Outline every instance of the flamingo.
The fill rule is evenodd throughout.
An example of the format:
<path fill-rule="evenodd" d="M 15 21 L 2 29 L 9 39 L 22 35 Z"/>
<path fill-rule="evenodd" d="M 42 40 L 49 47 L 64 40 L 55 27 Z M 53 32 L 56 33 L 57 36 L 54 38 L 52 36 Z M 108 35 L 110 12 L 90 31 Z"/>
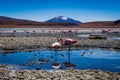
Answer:
<path fill-rule="evenodd" d="M 72 68 L 76 67 L 76 65 L 70 62 L 70 49 L 71 45 L 75 44 L 76 43 L 78 42 L 74 39 L 68 38 L 66 39 L 58 38 L 58 42 L 62 44 L 60 45 L 67 46 L 68 46 L 69 50 L 68 51 L 68 62 L 64 62 L 63 65 L 64 65 L 69 69 L 74 69 Z"/>
<path fill-rule="evenodd" d="M 68 38 L 65 39 L 59 38 L 58 37 L 58 42 L 59 42 L 64 46 L 68 46 L 69 48 L 70 51 L 70 46 L 78 42 L 74 39 Z"/>
<path fill-rule="evenodd" d="M 56 56 L 57 56 L 57 51 L 59 47 L 60 49 L 61 45 L 59 42 L 56 42 L 52 44 L 52 48 L 54 48 L 56 53 L 55 52 Z M 52 67 L 58 69 L 60 68 L 60 63 L 58 62 L 56 62 L 52 64 Z M 57 57 L 56 58 L 55 56 L 55 61 L 57 61 Z"/>
<path fill-rule="evenodd" d="M 70 52 L 70 49 L 71 45 L 75 44 L 76 43 L 78 42 L 74 39 L 68 38 L 65 39 L 59 38 L 58 37 L 58 42 L 62 44 L 60 45 L 67 46 L 68 46 L 69 51 L 68 49 L 69 52 Z M 68 52 L 68 56 L 69 54 Z"/>

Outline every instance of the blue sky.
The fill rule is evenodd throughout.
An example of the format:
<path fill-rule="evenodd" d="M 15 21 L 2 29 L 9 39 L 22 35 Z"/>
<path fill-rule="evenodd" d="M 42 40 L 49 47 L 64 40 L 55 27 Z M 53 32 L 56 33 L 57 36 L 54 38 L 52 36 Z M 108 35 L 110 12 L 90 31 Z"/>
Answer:
<path fill-rule="evenodd" d="M 16 18 L 26 19 L 38 21 L 45 21 L 56 16 L 62 15 L 63 16 L 70 17 L 83 22 L 98 21 L 111 21 L 115 20 L 120 19 L 120 0 L 0 0 L 0 16 L 6 16 Z"/>

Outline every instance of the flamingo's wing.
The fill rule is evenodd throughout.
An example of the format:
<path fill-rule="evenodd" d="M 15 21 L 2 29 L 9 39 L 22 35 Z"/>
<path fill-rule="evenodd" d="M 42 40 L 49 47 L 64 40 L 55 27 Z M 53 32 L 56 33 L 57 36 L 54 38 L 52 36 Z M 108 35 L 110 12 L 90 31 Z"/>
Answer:
<path fill-rule="evenodd" d="M 62 45 L 60 43 L 56 42 L 52 44 L 52 47 L 55 48 L 60 47 Z"/>

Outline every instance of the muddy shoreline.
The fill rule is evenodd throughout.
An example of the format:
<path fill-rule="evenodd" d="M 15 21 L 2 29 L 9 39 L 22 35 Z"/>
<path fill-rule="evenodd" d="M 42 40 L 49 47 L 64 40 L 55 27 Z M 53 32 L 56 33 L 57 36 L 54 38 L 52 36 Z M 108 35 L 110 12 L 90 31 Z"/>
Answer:
<path fill-rule="evenodd" d="M 51 44 L 57 41 L 57 38 L 55 37 L 0 37 L 0 52 L 4 52 L 4 51 L 8 52 L 25 51 L 42 50 L 47 49 L 49 50 L 50 49 L 51 51 L 52 47 L 51 49 Z M 120 50 L 120 40 L 108 40 L 92 39 L 85 39 L 73 38 L 76 39 L 78 42 L 70 48 L 75 49 L 90 48 L 98 48 L 113 49 Z M 62 47 L 60 50 L 66 49 L 68 47 Z"/>
<path fill-rule="evenodd" d="M 98 70 L 11 70 L 9 67 L 5 66 L 0 66 L 0 79 L 3 80 L 36 80 L 119 80 L 120 78 L 120 73 L 116 72 L 110 72 Z M 26 51 L 24 50 L 30 51 L 37 50 L 51 49 L 50 47 L 52 43 L 57 41 L 56 37 L 0 37 L 0 52 L 5 51 Z M 89 39 L 85 39 L 73 38 L 75 39 L 79 42 L 73 46 L 72 45 L 72 49 L 76 49 L 87 48 L 85 49 L 94 48 L 107 48 L 120 50 L 120 40 L 100 40 L 98 39 L 94 40 Z M 66 49 L 66 47 L 62 48 L 60 49 Z"/>
<path fill-rule="evenodd" d="M 97 70 L 11 70 L 6 67 L 6 68 L 2 66 L 1 68 L 0 66 L 0 79 L 3 80 L 119 80 L 120 78 L 120 73 L 119 73 L 115 72 L 117 73 L 103 71 Z"/>

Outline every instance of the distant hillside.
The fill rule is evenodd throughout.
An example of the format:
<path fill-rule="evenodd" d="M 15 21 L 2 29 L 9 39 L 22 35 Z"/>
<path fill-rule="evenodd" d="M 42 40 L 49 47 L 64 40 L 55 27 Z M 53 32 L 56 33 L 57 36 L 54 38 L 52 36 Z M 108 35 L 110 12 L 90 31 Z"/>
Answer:
<path fill-rule="evenodd" d="M 39 22 L 28 20 L 20 19 L 12 18 L 8 17 L 0 16 L 0 24 L 21 24 L 21 23 L 25 24 L 29 23 L 34 24 L 32 23 L 37 23 Z"/>
<path fill-rule="evenodd" d="M 118 20 L 114 22 L 113 25 L 116 25 L 120 26 L 120 20 Z"/>
<path fill-rule="evenodd" d="M 12 28 L 12 27 L 17 28 L 24 28 L 22 27 L 31 28 L 36 28 L 34 27 L 41 28 L 51 28 L 49 27 L 56 28 L 63 28 L 67 27 L 68 28 L 74 28 L 74 27 L 78 28 L 76 27 L 81 28 L 105 28 L 103 27 L 110 28 L 120 28 L 120 20 L 112 21 L 101 21 L 97 22 L 99 21 L 95 22 L 90 22 L 78 24 L 74 23 L 63 22 L 65 23 L 57 22 L 40 22 L 28 20 L 20 19 L 12 18 L 8 17 L 0 16 L 0 28 L 9 28 L 7 27 Z M 67 20 L 67 18 L 65 17 L 63 17 L 61 18 Z"/>
<path fill-rule="evenodd" d="M 22 26 L 22 25 L 26 26 L 24 25 L 29 26 L 36 26 L 34 27 L 39 26 L 76 26 L 76 24 L 72 23 L 64 23 L 50 22 L 40 22 L 28 20 L 20 19 L 12 18 L 8 17 L 0 16 L 0 25 L 3 25 L 1 26 L 6 25 L 11 25 Z"/>
<path fill-rule="evenodd" d="M 79 25 L 79 27 L 87 28 L 90 27 L 101 27 L 99 28 L 104 27 L 102 28 L 106 27 L 110 28 L 109 27 L 111 28 L 112 26 L 113 28 L 115 27 L 119 27 L 120 29 L 120 20 L 115 20 L 117 21 L 102 21 L 90 22 L 84 23 Z"/>

